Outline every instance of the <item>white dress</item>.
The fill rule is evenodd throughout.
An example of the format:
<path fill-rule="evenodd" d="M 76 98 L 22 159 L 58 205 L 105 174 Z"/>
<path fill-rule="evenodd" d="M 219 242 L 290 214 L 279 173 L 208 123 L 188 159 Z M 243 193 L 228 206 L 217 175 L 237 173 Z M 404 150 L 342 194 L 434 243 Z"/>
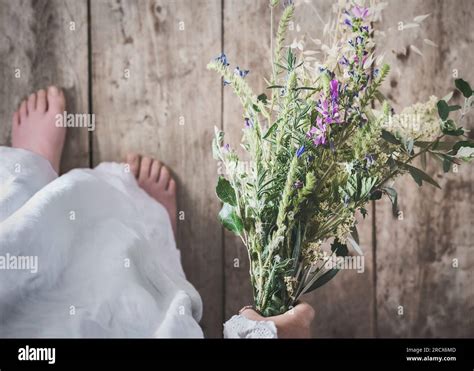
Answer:
<path fill-rule="evenodd" d="M 202 302 L 198 293 L 185 277 L 166 210 L 138 186 L 134 177 L 123 164 L 104 163 L 93 169 L 75 169 L 59 178 L 46 159 L 24 150 L 0 147 L 0 338 L 21 337 L 203 337 L 203 333 L 198 323 L 202 314 Z M 237 315 L 225 325 L 225 337 L 277 337 L 273 322 L 254 322 Z"/>

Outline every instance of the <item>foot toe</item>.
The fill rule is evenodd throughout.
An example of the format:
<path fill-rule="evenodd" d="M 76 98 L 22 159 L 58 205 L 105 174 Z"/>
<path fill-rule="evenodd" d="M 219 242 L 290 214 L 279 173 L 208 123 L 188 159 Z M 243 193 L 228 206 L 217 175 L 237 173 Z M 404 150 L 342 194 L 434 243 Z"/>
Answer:
<path fill-rule="evenodd" d="M 161 165 L 161 163 L 157 160 L 153 160 L 151 167 L 150 176 L 150 180 L 153 180 L 151 181 L 156 182 L 158 179 L 160 171 Z"/>
<path fill-rule="evenodd" d="M 36 98 L 36 109 L 37 111 L 42 113 L 46 112 L 47 108 L 47 103 L 46 92 L 44 89 L 40 89 L 37 93 Z"/>
<path fill-rule="evenodd" d="M 27 107 L 28 113 L 31 113 L 36 110 L 36 93 L 32 93 L 29 97 L 27 101 Z"/>
<path fill-rule="evenodd" d="M 48 111 L 53 111 L 57 113 L 61 113 L 64 110 L 65 106 L 65 100 L 64 93 L 59 89 L 55 86 L 50 86 L 48 89 L 47 95 L 48 107 Z"/>
<path fill-rule="evenodd" d="M 169 184 L 170 178 L 171 180 L 171 175 L 169 170 L 167 167 L 163 166 L 161 169 L 158 180 L 158 183 L 159 187 L 165 190 L 166 190 Z"/>
<path fill-rule="evenodd" d="M 169 182 L 169 185 L 167 191 L 172 195 L 176 195 L 176 181 L 173 179 L 172 178 Z"/>
<path fill-rule="evenodd" d="M 151 169 L 152 159 L 148 157 L 143 157 L 141 161 L 140 169 L 138 178 L 140 183 L 145 181 L 149 178 Z"/>
<path fill-rule="evenodd" d="M 20 116 L 18 111 L 17 111 L 15 112 L 14 113 L 12 119 L 12 126 L 13 128 L 19 125 L 20 123 Z"/>
<path fill-rule="evenodd" d="M 140 156 L 137 154 L 129 154 L 128 153 L 126 162 L 129 164 L 131 173 L 136 177 L 138 177 L 140 166 Z"/>
<path fill-rule="evenodd" d="M 21 102 L 19 110 L 20 118 L 21 121 L 26 120 L 27 116 L 28 116 L 27 105 L 27 104 L 25 100 Z"/>

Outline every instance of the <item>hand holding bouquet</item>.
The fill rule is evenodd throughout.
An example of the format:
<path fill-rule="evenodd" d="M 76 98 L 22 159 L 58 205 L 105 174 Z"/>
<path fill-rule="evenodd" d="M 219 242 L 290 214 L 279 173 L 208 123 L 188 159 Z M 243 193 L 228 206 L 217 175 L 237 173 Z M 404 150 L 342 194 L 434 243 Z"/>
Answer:
<path fill-rule="evenodd" d="M 338 269 L 327 265 L 331 259 L 348 255 L 350 247 L 362 255 L 358 242 L 355 216 L 358 211 L 365 217 L 367 202 L 386 196 L 393 202 L 393 212 L 397 212 L 397 191 L 390 185 L 396 177 L 408 172 L 418 185 L 426 183 L 439 187 L 435 180 L 412 163 L 418 156 L 424 163 L 428 156 L 438 159 L 446 172 L 454 165 L 474 157 L 474 144 L 466 138 L 461 123 L 473 104 L 472 89 L 466 81 L 459 79 L 454 83 L 465 99 L 462 105 L 449 105 L 450 96 L 440 100 L 432 96 L 426 103 L 418 103 L 396 114 L 379 90 L 390 69 L 376 54 L 372 28 L 378 8 L 361 6 L 359 1 L 348 1 L 336 7 L 330 44 L 322 54 L 324 58 L 314 65 L 306 63 L 304 55 L 284 46 L 286 30 L 294 12 L 294 5 L 290 4 L 284 9 L 275 38 L 271 72 L 268 83 L 269 94 L 254 95 L 245 80 L 247 70 L 230 70 L 226 55 L 222 54 L 207 66 L 222 75 L 225 85 L 231 86 L 242 103 L 244 114 L 242 145 L 249 159 L 249 166 L 241 166 L 243 161 L 234 150 L 224 143 L 224 134 L 217 129 L 213 145 L 213 156 L 224 164 L 226 177 L 219 177 L 216 193 L 223 203 L 219 217 L 223 225 L 241 238 L 248 251 L 251 280 L 256 308 L 264 317 L 284 313 L 304 294 L 325 284 L 337 274 Z M 330 242 L 330 250 L 323 247 L 324 242 Z M 272 0 L 270 6 L 275 7 L 278 1 Z"/>

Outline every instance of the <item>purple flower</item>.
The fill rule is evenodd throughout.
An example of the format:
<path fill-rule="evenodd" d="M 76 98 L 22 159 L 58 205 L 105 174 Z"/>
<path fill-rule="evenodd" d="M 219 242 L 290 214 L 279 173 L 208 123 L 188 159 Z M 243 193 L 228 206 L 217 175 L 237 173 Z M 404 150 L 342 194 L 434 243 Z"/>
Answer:
<path fill-rule="evenodd" d="M 330 90 L 332 101 L 335 102 L 337 101 L 339 94 L 339 84 L 338 80 L 334 79 L 330 81 Z"/>
<path fill-rule="evenodd" d="M 323 100 L 323 101 L 319 103 L 318 107 L 316 108 L 319 113 L 324 117 L 326 117 L 329 115 L 328 106 L 328 102 L 327 100 Z"/>
<path fill-rule="evenodd" d="M 298 180 L 298 181 L 295 182 L 293 186 L 294 186 L 295 189 L 299 189 L 303 187 L 303 182 L 302 182 Z"/>
<path fill-rule="evenodd" d="M 303 145 L 297 150 L 296 154 L 299 159 L 301 156 L 305 151 L 305 146 Z"/>
<path fill-rule="evenodd" d="M 350 19 L 351 18 L 345 18 L 344 23 L 345 24 L 350 27 L 352 27 L 352 23 Z"/>
<path fill-rule="evenodd" d="M 367 154 L 365 157 L 366 163 L 366 167 L 368 168 L 374 164 L 375 160 L 373 155 L 371 154 Z"/>
<path fill-rule="evenodd" d="M 312 126 L 307 135 L 310 139 L 312 139 L 314 145 L 317 146 L 326 144 L 326 133 L 327 127 L 325 123 L 323 123 L 322 117 L 318 117 L 316 121 L 316 126 Z"/>
<path fill-rule="evenodd" d="M 348 206 L 350 201 L 350 197 L 346 194 L 344 197 L 344 205 L 347 207 Z"/>
<path fill-rule="evenodd" d="M 230 152 L 230 144 L 226 143 L 228 144 L 226 144 L 223 146 L 223 150 L 226 152 Z"/>
<path fill-rule="evenodd" d="M 253 128 L 253 121 L 251 119 L 247 118 L 245 118 L 245 127 L 248 128 Z"/>
<path fill-rule="evenodd" d="M 248 75 L 249 71 L 250 70 L 242 70 L 237 66 L 234 71 L 234 74 L 241 77 L 242 78 L 244 78 Z"/>
<path fill-rule="evenodd" d="M 357 18 L 363 19 L 367 17 L 370 9 L 357 6 L 354 6 L 352 10 L 353 15 Z"/>
<path fill-rule="evenodd" d="M 222 53 L 217 57 L 216 56 L 215 61 L 217 61 L 221 63 L 225 66 L 229 66 L 229 65 L 226 54 Z"/>
<path fill-rule="evenodd" d="M 330 124 L 335 123 L 339 123 L 340 121 L 339 110 L 337 104 L 333 101 L 330 107 L 328 100 L 323 100 L 316 108 L 317 111 L 321 114 L 324 119 L 326 123 Z"/>
<path fill-rule="evenodd" d="M 349 63 L 348 59 L 344 56 L 340 59 L 339 63 L 342 65 L 347 65 L 345 66 L 349 65 Z"/>

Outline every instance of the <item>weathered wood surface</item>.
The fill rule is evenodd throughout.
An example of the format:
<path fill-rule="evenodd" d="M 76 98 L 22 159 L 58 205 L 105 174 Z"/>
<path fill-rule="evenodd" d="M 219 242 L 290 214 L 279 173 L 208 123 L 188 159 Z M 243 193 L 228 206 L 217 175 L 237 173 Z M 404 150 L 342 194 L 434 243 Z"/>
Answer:
<path fill-rule="evenodd" d="M 270 53 L 270 12 L 267 2 L 263 1 L 257 2 L 250 0 L 240 1 L 224 0 L 224 17 L 223 22 L 224 30 L 223 49 L 229 59 L 232 68 L 237 65 L 241 68 L 251 70 L 246 79 L 257 94 L 264 92 L 266 86 L 263 77 L 268 73 Z M 224 236 L 225 270 L 225 320 L 229 318 L 236 313 L 245 305 L 254 303 L 249 277 L 249 265 L 247 251 L 241 239 L 226 231 Z M 241 154 L 240 141 L 244 124 L 243 112 L 239 100 L 234 94 L 231 87 L 225 87 L 223 97 L 223 129 L 226 134 L 225 141 Z M 255 19 L 262 19 L 256 23 Z"/>
<path fill-rule="evenodd" d="M 172 169 L 178 182 L 178 208 L 181 218 L 178 223 L 178 242 L 187 276 L 201 294 L 204 304 L 204 314 L 201 324 L 208 337 L 222 337 L 223 305 L 222 230 L 216 218 L 219 206 L 213 191 L 217 171 L 210 149 L 214 125 L 219 126 L 221 121 L 221 81 L 213 75 L 206 73 L 206 65 L 212 56 L 219 53 L 221 46 L 221 4 L 216 1 L 130 1 L 91 1 L 91 22 L 93 109 L 96 115 L 97 129 L 94 133 L 93 162 L 120 161 L 130 151 L 158 158 Z"/>
<path fill-rule="evenodd" d="M 472 203 L 474 173 L 471 165 L 460 166 L 458 172 L 442 176 L 442 170 L 439 163 L 431 161 L 428 166 L 428 172 L 441 184 L 442 190 L 426 185 L 420 189 L 408 175 L 396 181 L 395 186 L 399 191 L 400 206 L 404 220 L 393 220 L 388 202 L 377 205 L 376 221 L 377 235 L 377 293 L 378 337 L 474 337 L 474 295 L 473 214 Z M 402 3 L 391 1 L 384 15 L 383 25 L 385 29 L 392 28 L 387 34 L 385 45 L 391 45 L 386 54 L 387 60 L 392 66 L 392 72 L 385 89 L 386 95 L 392 98 L 397 110 L 417 101 L 427 101 L 430 95 L 444 97 L 453 87 L 453 74 L 455 70 L 468 81 L 474 81 L 472 66 L 474 55 L 472 47 L 474 31 L 474 3 L 470 1 L 449 1 L 419 0 Z M 398 30 L 398 21 L 412 21 L 415 16 L 432 13 L 422 24 L 422 28 Z M 440 47 L 434 48 L 422 42 L 425 38 L 434 41 Z M 472 114 L 465 123 L 465 127 L 474 128 Z M 421 50 L 421 56 L 408 49 L 411 44 Z M 453 259 L 458 259 L 459 268 L 453 268 Z M 399 314 L 399 306 L 403 307 L 403 315 Z"/>
<path fill-rule="evenodd" d="M 87 0 L 60 0 L 16 1 L 0 0 L 0 9 L 0 145 L 9 145 L 12 114 L 18 107 L 22 100 L 35 91 L 53 84 L 64 88 L 67 100 L 67 111 L 73 113 L 88 113 L 88 59 L 87 36 Z M 76 167 L 87 167 L 89 163 L 89 134 L 86 128 L 71 128 L 68 132 L 62 164 L 62 173 Z"/>
<path fill-rule="evenodd" d="M 62 171 L 77 167 L 88 167 L 90 157 L 94 166 L 102 161 L 121 161 L 127 152 L 132 151 L 159 158 L 173 169 L 179 183 L 179 210 L 184 212 L 184 220 L 179 221 L 178 242 L 187 276 L 202 295 L 204 303 L 203 329 L 208 337 L 221 337 L 222 323 L 251 300 L 246 251 L 239 240 L 223 232 L 216 218 L 219 206 L 213 191 L 218 168 L 210 154 L 210 142 L 214 125 L 225 129 L 231 144 L 237 147 L 243 125 L 242 112 L 238 101 L 214 73 L 205 70 L 205 64 L 223 48 L 232 64 L 252 70 L 247 78 L 256 93 L 266 90 L 263 78 L 269 70 L 270 12 L 266 1 L 209 0 L 187 1 L 158 0 L 153 1 L 108 0 L 90 2 L 90 41 L 88 37 L 87 0 L 0 1 L 0 145 L 9 144 L 11 115 L 20 101 L 32 91 L 51 84 L 62 86 L 66 91 L 68 112 L 96 113 L 96 130 L 92 135 L 93 148 L 89 148 L 89 134 L 85 128 L 69 130 Z M 365 252 L 365 272 L 343 271 L 331 282 L 305 298 L 316 307 L 317 316 L 312 335 L 318 337 L 423 337 L 474 336 L 474 279 L 472 186 L 473 172 L 471 166 L 460 167 L 458 172 L 441 178 L 438 164 L 430 163 L 427 170 L 441 183 L 442 191 L 426 186 L 421 189 L 408 177 L 397 180 L 404 220 L 393 220 L 388 202 L 380 202 L 359 225 L 361 245 Z M 386 59 L 394 68 L 384 88 L 397 110 L 413 102 L 426 100 L 431 93 L 442 97 L 451 88 L 454 68 L 468 80 L 474 81 L 472 58 L 474 4 L 468 0 L 419 0 L 407 2 L 390 1 L 381 25 L 383 29 L 393 28 L 380 47 L 387 45 Z M 295 23 L 317 38 L 330 12 L 331 1 L 313 1 L 297 8 Z M 398 21 L 411 21 L 415 15 L 433 13 L 423 23 L 424 28 L 397 31 Z M 412 43 L 424 52 L 423 58 L 412 51 L 406 56 L 402 53 Z M 422 43 L 424 37 L 440 45 L 436 49 Z M 458 259 L 459 267 L 453 269 L 453 259 Z M 15 77 L 16 68 L 20 69 L 20 78 Z M 403 315 L 398 315 L 399 306 L 403 306 Z M 466 126 L 473 128 L 472 117 Z"/>

